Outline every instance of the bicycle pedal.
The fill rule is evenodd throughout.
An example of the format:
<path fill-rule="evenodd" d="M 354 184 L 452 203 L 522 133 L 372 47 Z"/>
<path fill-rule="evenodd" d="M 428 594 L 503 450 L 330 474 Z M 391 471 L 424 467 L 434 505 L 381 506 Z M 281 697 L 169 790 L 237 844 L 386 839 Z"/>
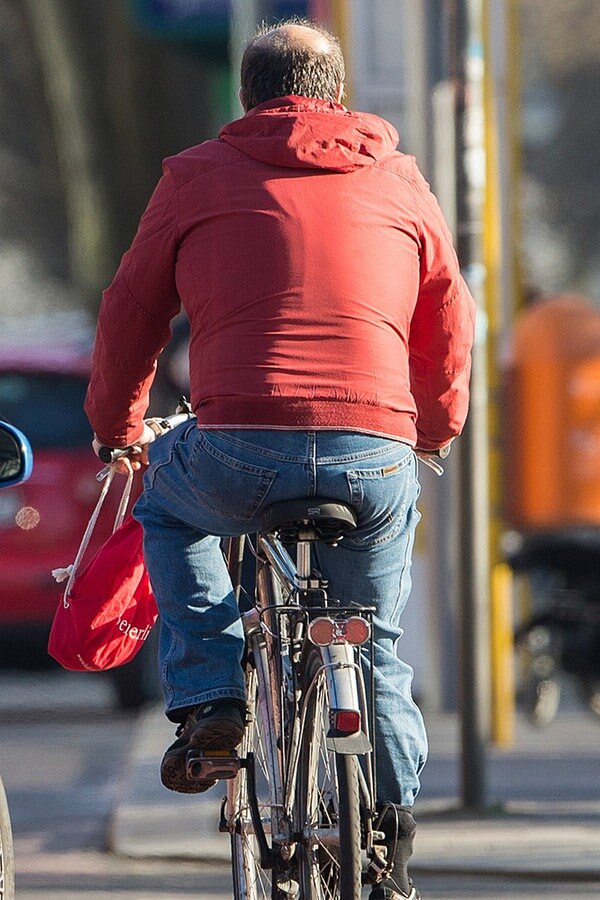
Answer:
<path fill-rule="evenodd" d="M 199 750 L 191 749 L 186 756 L 186 777 L 191 780 L 210 781 L 230 779 L 236 777 L 241 766 L 241 762 L 238 756 L 230 751 L 212 751 L 209 756 Z"/>

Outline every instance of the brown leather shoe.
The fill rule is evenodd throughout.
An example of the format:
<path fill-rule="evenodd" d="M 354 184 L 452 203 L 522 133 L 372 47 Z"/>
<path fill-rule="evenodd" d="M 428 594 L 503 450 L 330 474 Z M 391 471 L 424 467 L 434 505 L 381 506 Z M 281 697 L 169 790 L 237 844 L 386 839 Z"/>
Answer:
<path fill-rule="evenodd" d="M 214 785 L 216 780 L 202 781 L 187 778 L 186 759 L 189 750 L 193 749 L 221 751 L 235 749 L 241 740 L 245 727 L 245 705 L 242 701 L 226 698 L 199 705 L 188 713 L 185 720 L 176 731 L 177 739 L 166 751 L 161 764 L 161 780 L 163 785 L 170 790 L 182 793 L 199 793 L 204 792 Z"/>

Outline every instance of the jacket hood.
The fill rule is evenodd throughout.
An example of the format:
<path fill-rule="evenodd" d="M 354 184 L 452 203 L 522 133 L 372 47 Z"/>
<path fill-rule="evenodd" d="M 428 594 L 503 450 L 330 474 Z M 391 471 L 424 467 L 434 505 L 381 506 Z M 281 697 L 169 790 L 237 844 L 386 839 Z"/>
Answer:
<path fill-rule="evenodd" d="M 371 165 L 394 150 L 398 142 L 398 134 L 392 125 L 375 115 L 349 111 L 342 105 L 329 101 L 290 96 L 269 101 L 254 108 L 241 118 L 230 123 L 223 128 L 219 138 L 255 160 L 271 165 L 298 168 L 311 168 L 345 172 Z"/>

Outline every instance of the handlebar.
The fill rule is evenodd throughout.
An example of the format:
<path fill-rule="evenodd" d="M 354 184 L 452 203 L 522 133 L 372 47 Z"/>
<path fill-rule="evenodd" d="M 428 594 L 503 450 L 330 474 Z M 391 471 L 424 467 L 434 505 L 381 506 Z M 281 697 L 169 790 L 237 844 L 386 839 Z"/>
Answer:
<path fill-rule="evenodd" d="M 132 447 L 118 448 L 111 448 L 107 446 L 101 446 L 98 450 L 98 456 L 101 461 L 106 464 L 109 465 L 115 462 L 120 458 L 127 455 L 131 448 Z"/>
<path fill-rule="evenodd" d="M 419 447 L 415 448 L 415 453 L 418 459 L 433 470 L 439 476 L 444 475 L 444 469 L 437 460 L 444 460 L 448 457 L 454 438 L 449 443 L 437 450 L 430 451 L 422 450 Z"/>
<path fill-rule="evenodd" d="M 182 423 L 192 418 L 194 414 L 190 404 L 184 396 L 178 402 L 175 414 L 162 418 L 152 418 L 146 421 L 155 432 L 157 437 L 166 432 L 176 427 Z M 136 444 L 120 448 L 116 448 L 107 446 L 100 446 L 97 454 L 100 460 L 107 465 L 109 465 L 124 457 L 127 457 Z"/>
<path fill-rule="evenodd" d="M 154 418 L 146 420 L 153 428 L 158 436 L 176 427 L 180 424 L 194 417 L 192 408 L 187 398 L 181 397 L 178 403 L 175 414 L 162 418 Z M 435 457 L 444 459 L 449 455 L 452 441 L 438 451 L 425 451 L 415 448 L 415 453 L 420 460 L 431 468 L 440 476 L 444 474 L 444 470 Z M 131 445 L 121 448 L 113 448 L 106 446 L 100 446 L 98 450 L 98 458 L 108 466 L 120 459 L 127 456 L 135 445 Z"/>

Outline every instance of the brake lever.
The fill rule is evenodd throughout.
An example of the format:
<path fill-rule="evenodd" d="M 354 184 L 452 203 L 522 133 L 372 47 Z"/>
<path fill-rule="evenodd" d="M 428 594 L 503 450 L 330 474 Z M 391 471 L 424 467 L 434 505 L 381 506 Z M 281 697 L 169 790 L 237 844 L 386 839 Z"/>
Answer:
<path fill-rule="evenodd" d="M 423 453 L 415 449 L 415 453 L 418 459 L 433 470 L 438 476 L 442 476 L 445 470 L 436 460 L 436 459 L 429 454 Z"/>

